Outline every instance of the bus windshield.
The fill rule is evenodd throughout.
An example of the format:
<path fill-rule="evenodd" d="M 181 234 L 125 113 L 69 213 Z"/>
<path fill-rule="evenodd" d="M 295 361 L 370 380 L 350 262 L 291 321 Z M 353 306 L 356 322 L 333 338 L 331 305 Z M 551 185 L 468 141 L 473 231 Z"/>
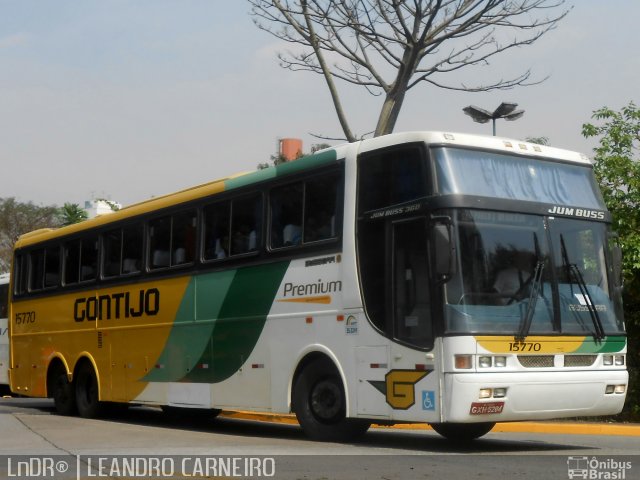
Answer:
<path fill-rule="evenodd" d="M 431 150 L 436 162 L 437 181 L 440 194 L 462 194 L 513 200 L 520 200 L 563 205 L 578 205 L 585 208 L 606 210 L 602 198 L 590 168 L 583 166 L 484 151 L 455 148 L 435 148 Z"/>
<path fill-rule="evenodd" d="M 564 218 L 487 211 L 459 210 L 456 214 L 458 268 L 455 275 L 445 284 L 446 304 L 446 331 L 450 333 L 479 333 L 524 336 L 531 334 L 558 334 L 602 336 L 623 333 L 624 327 L 619 289 L 614 287 L 607 224 Z"/>

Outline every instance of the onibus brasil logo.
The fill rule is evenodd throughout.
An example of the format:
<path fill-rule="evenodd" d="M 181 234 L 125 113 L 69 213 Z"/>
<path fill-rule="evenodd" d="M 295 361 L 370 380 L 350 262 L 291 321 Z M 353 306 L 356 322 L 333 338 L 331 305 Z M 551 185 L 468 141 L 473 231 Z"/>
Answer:
<path fill-rule="evenodd" d="M 567 460 L 568 474 L 569 479 L 579 478 L 584 479 L 611 480 L 625 480 L 627 477 L 627 470 L 632 469 L 632 462 L 612 458 L 600 459 L 596 457 L 580 456 L 569 456 Z"/>

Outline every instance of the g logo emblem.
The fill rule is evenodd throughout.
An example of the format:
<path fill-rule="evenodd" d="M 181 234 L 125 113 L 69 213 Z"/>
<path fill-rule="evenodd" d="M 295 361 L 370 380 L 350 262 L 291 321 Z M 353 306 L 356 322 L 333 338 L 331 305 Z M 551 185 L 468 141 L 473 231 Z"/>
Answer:
<path fill-rule="evenodd" d="M 386 388 L 386 402 L 395 409 L 399 409 L 406 410 L 415 404 L 415 384 L 427 375 L 431 371 L 399 370 L 392 370 L 386 374 L 385 378 Z"/>

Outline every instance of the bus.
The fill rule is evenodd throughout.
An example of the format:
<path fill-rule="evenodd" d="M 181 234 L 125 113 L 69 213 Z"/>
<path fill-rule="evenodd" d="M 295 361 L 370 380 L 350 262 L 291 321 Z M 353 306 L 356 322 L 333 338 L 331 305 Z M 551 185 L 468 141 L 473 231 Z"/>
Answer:
<path fill-rule="evenodd" d="M 497 422 L 609 415 L 621 412 L 627 391 L 626 338 L 621 299 L 621 254 L 588 157 L 569 151 L 502 138 L 438 132 L 405 132 L 333 147 L 282 165 L 219 180 L 124 208 L 117 212 L 63 228 L 27 233 L 16 242 L 12 266 L 10 315 L 11 391 L 29 397 L 53 397 L 58 413 L 93 418 L 111 403 L 161 406 L 167 409 L 237 410 L 295 414 L 307 437 L 338 442 L 360 436 L 373 424 L 423 422 L 451 441 L 466 441 L 486 435 Z M 509 269 L 513 279 L 500 278 Z"/>
<path fill-rule="evenodd" d="M 9 358 L 9 347 L 8 332 L 7 315 L 9 296 L 9 273 L 5 274 L 0 274 L 0 395 L 6 394 L 9 390 L 8 380 Z"/>

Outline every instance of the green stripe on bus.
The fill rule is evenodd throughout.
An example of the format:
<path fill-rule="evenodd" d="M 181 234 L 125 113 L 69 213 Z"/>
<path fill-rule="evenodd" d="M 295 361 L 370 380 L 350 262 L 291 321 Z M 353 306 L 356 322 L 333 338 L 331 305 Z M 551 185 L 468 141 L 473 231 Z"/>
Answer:
<path fill-rule="evenodd" d="M 162 353 L 155 365 L 162 365 L 162 369 L 154 369 L 144 377 L 143 381 L 178 381 L 196 366 L 199 358 L 210 343 L 211 334 L 223 303 L 237 270 L 230 270 L 192 277 L 186 289 L 178 310 L 168 339 Z"/>
<path fill-rule="evenodd" d="M 280 284 L 289 266 L 289 261 L 255 267 L 246 268 L 238 270 L 225 299 L 211 337 L 210 348 L 204 351 L 197 365 L 209 365 L 208 369 L 194 369 L 183 380 L 191 382 L 207 382 L 216 383 L 225 380 L 234 374 L 247 360 L 259 339 Z"/>
<path fill-rule="evenodd" d="M 143 381 L 213 383 L 221 382 L 237 372 L 252 352 L 261 334 L 278 289 L 289 265 L 289 261 L 201 275 L 192 279 L 183 299 L 166 345 L 156 364 L 162 364 L 163 368 L 154 370 L 145 376 Z"/>
<path fill-rule="evenodd" d="M 336 161 L 337 155 L 335 150 L 329 150 L 324 152 L 318 153 L 276 166 L 260 170 L 231 179 L 225 180 L 225 190 L 228 190 L 245 186 L 281 176 L 298 172 L 329 164 Z"/>
<path fill-rule="evenodd" d="M 626 337 L 622 336 L 609 336 L 603 341 L 596 341 L 592 338 L 588 337 L 578 349 L 574 353 L 614 353 L 622 351 L 626 345 Z"/>

